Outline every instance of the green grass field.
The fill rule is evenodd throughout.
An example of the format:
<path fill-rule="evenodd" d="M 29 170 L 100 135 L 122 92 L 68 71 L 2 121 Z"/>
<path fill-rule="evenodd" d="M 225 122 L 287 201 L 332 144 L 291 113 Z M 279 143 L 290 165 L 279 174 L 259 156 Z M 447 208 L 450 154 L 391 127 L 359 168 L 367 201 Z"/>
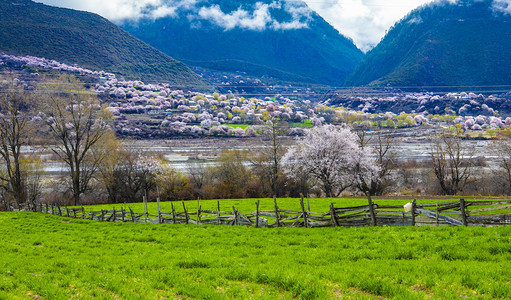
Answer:
<path fill-rule="evenodd" d="M 227 127 L 236 128 L 240 128 L 245 130 L 247 128 L 253 125 L 243 124 L 221 124 L 227 126 Z"/>
<path fill-rule="evenodd" d="M 0 213 L 1 250 L 0 271 L 0 299 L 24 298 L 63 299 L 103 298 L 107 299 L 174 298 L 221 299 L 229 298 L 254 299 L 296 298 L 311 299 L 341 298 L 366 299 L 386 297 L 401 299 L 457 299 L 461 298 L 480 299 L 511 298 L 511 227 L 478 228 L 470 227 L 400 227 L 322 228 L 315 229 L 295 228 L 260 229 L 238 226 L 203 226 L 156 224 L 111 223 L 73 219 L 29 212 Z"/>

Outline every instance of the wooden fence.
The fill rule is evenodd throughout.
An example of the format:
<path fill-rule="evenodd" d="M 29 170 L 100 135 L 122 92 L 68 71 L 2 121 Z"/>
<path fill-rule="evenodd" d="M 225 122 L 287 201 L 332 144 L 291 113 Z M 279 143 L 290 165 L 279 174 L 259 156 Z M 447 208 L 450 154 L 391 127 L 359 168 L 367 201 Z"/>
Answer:
<path fill-rule="evenodd" d="M 255 204 L 255 212 L 243 213 L 232 206 L 232 211 L 221 211 L 219 201 L 217 210 L 202 210 L 199 204 L 197 210 L 190 211 L 186 208 L 185 203 L 171 202 L 171 212 L 164 212 L 159 210 L 157 215 L 147 213 L 147 205 L 145 213 L 135 212 L 130 208 L 95 211 L 86 211 L 85 207 L 75 208 L 68 208 L 57 205 L 39 204 L 18 205 L 17 209 L 11 206 L 11 210 L 26 210 L 68 217 L 110 222 L 158 223 L 171 224 L 188 224 L 239 225 L 261 227 L 304 227 L 308 228 L 325 227 L 398 226 L 483 226 L 506 225 L 511 224 L 511 201 L 506 200 L 498 201 L 467 201 L 463 199 L 454 202 L 434 203 L 417 203 L 416 199 L 404 206 L 379 205 L 368 201 L 368 205 L 352 207 L 335 207 L 331 203 L 329 211 L 323 213 L 310 211 L 309 205 L 305 208 L 304 199 L 299 199 L 301 210 L 293 210 L 283 209 L 278 206 L 277 199 L 274 199 L 274 208 L 270 210 L 259 210 L 259 200 Z M 178 211 L 181 207 L 182 203 L 182 211 Z"/>

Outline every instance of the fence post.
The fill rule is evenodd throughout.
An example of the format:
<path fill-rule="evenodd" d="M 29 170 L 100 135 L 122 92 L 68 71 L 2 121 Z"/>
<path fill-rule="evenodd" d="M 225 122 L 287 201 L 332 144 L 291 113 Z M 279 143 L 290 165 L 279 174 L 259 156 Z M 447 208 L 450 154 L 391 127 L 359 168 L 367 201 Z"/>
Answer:
<path fill-rule="evenodd" d="M 300 201 L 302 212 L 302 213 L 304 221 L 304 227 L 307 228 L 308 228 L 308 223 L 307 212 L 305 211 L 304 200 L 302 196 Z"/>
<path fill-rule="evenodd" d="M 467 220 L 466 212 L 465 210 L 466 204 L 465 206 L 465 201 L 464 199 L 460 199 L 460 208 L 462 220 L 463 225 L 466 226 L 468 225 Z"/>
<path fill-rule="evenodd" d="M 129 208 L 131 216 L 132 222 L 135 223 L 135 218 L 133 210 L 132 210 L 130 206 Z"/>
<path fill-rule="evenodd" d="M 376 226 L 377 225 L 376 216 L 374 209 L 374 207 L 370 194 L 368 194 L 368 199 L 369 209 L 371 220 L 372 226 Z"/>
<path fill-rule="evenodd" d="M 232 207 L 233 211 L 234 217 L 233 225 L 237 225 L 239 224 L 238 219 L 238 215 L 236 210 L 234 206 Z"/>
<path fill-rule="evenodd" d="M 175 211 L 172 201 L 171 203 L 172 215 L 173 220 L 173 224 L 176 224 L 176 220 Z"/>
<path fill-rule="evenodd" d="M 218 200 L 217 203 L 217 224 L 219 225 L 221 224 L 220 215 L 221 215 L 220 212 L 220 204 Z"/>
<path fill-rule="evenodd" d="M 142 197 L 144 198 L 143 199 L 145 210 L 145 216 L 146 214 L 145 222 L 149 221 L 148 220 L 148 211 L 147 198 L 147 192 L 146 190 L 146 195 Z"/>
<path fill-rule="evenodd" d="M 415 226 L 415 218 L 416 204 L 416 200 L 415 198 L 412 202 L 412 208 L 411 212 L 412 220 L 412 226 Z"/>
<path fill-rule="evenodd" d="M 333 227 L 335 227 L 339 226 L 336 216 L 334 205 L 335 204 L 331 203 L 330 208 L 330 212 L 332 224 Z"/>
<path fill-rule="evenodd" d="M 85 211 L 83 205 L 81 208 L 82 215 L 82 219 L 85 219 Z"/>
<path fill-rule="evenodd" d="M 259 199 L 256 203 L 256 228 L 260 227 L 259 226 L 259 207 L 260 201 Z"/>
<path fill-rule="evenodd" d="M 275 211 L 276 219 L 276 223 L 277 227 L 280 227 L 280 222 L 279 218 L 278 209 L 277 203 L 276 196 L 274 196 L 274 203 Z"/>
<path fill-rule="evenodd" d="M 183 208 L 184 208 L 185 218 L 185 224 L 189 224 L 189 218 L 184 202 L 182 202 Z"/>
<path fill-rule="evenodd" d="M 161 224 L 162 222 L 161 214 L 160 209 L 160 194 L 159 190 L 158 185 L 156 185 L 157 191 L 157 204 L 158 220 L 158 224 Z"/>
<path fill-rule="evenodd" d="M 115 222 L 116 220 L 116 210 L 114 206 L 113 209 L 113 220 L 112 218 L 113 221 L 111 222 Z"/>
<path fill-rule="evenodd" d="M 437 199 L 436 208 L 436 226 L 439 226 L 439 204 Z"/>
<path fill-rule="evenodd" d="M 200 219 L 201 208 L 200 205 L 200 198 L 198 198 L 197 201 L 197 223 L 199 226 L 201 222 Z"/>

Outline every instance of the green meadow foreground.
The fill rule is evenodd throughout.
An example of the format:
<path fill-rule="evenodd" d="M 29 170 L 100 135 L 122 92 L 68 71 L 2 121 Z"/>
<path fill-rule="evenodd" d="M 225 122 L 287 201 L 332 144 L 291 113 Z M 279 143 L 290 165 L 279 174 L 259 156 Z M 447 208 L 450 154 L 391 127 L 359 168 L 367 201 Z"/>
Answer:
<path fill-rule="evenodd" d="M 253 228 L 238 226 L 211 226 L 129 223 L 111 223 L 67 218 L 28 212 L 0 213 L 0 299 L 33 298 L 55 299 L 110 298 L 198 298 L 202 299 L 247 298 L 318 298 L 372 298 L 385 297 L 407 299 L 442 298 L 511 298 L 511 227 L 478 228 L 472 227 L 386 227 L 305 229 L 301 228 Z"/>

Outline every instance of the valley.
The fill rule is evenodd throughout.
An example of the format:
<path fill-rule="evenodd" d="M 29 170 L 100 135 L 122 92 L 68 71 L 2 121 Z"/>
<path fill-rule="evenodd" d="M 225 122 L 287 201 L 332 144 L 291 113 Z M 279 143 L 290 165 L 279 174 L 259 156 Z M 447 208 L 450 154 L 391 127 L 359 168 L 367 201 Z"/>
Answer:
<path fill-rule="evenodd" d="M 412 1 L 277 0 L 112 0 L 106 1 L 0 0 L 0 283 L 0 299 L 470 299 L 510 299 L 511 220 L 511 48 L 511 0 L 414 1 L 415 10 L 405 11 Z"/>

